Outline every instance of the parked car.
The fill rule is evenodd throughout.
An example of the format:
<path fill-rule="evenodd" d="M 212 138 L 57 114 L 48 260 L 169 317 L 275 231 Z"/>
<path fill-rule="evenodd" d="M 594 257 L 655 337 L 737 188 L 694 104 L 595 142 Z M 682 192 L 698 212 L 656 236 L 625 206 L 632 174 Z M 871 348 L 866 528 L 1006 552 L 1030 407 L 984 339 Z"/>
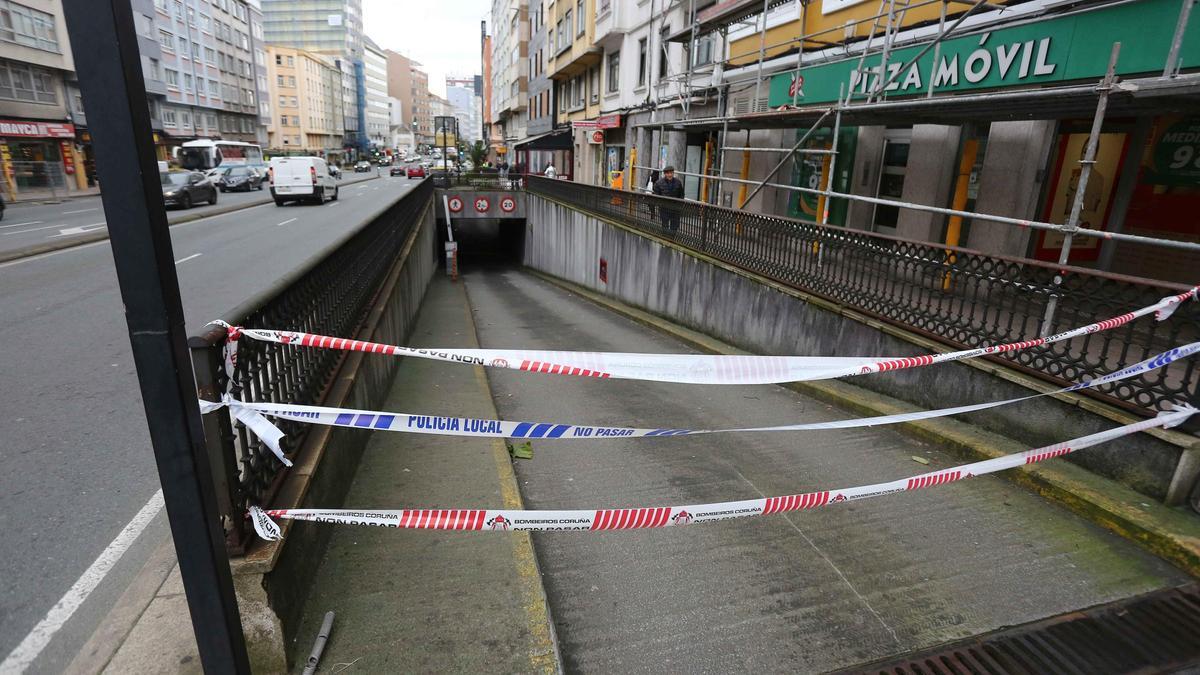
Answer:
<path fill-rule="evenodd" d="M 268 172 L 271 194 L 277 206 L 281 206 L 288 201 L 310 201 L 321 205 L 326 199 L 338 200 L 338 185 L 329 172 L 327 164 L 323 158 L 308 156 L 291 156 L 271 158 Z"/>
<path fill-rule="evenodd" d="M 341 168 L 336 165 L 332 164 L 328 164 L 328 169 L 331 176 L 336 179 L 340 179 L 342 177 L 342 173 Z"/>
<path fill-rule="evenodd" d="M 356 163 L 354 169 L 355 173 L 363 172 L 367 172 L 371 171 L 371 163 L 365 160 L 363 160 Z"/>
<path fill-rule="evenodd" d="M 405 175 L 405 168 L 398 164 L 391 166 L 389 170 L 389 176 L 400 176 Z"/>
<path fill-rule="evenodd" d="M 406 174 L 407 178 L 411 179 L 414 178 L 425 178 L 426 174 L 425 167 L 420 164 L 412 164 L 407 167 Z"/>
<path fill-rule="evenodd" d="M 187 209 L 196 203 L 206 201 L 214 206 L 218 200 L 218 191 L 216 187 L 204 174 L 197 172 L 180 171 L 159 173 L 164 202 L 167 207 L 176 206 Z"/>
<path fill-rule="evenodd" d="M 234 166 L 226 169 L 220 176 L 218 184 L 220 191 L 243 190 L 247 191 L 263 189 L 263 176 L 256 169 L 240 166 Z"/>

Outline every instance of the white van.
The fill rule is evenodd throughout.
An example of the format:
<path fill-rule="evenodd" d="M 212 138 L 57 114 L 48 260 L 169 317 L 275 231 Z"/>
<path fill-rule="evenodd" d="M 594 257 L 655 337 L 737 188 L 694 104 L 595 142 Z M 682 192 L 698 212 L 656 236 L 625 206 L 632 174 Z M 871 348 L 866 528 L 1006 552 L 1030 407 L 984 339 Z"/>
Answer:
<path fill-rule="evenodd" d="M 303 156 L 289 156 L 287 157 L 275 157 L 270 160 L 268 173 L 271 193 L 277 206 L 281 206 L 289 200 L 314 202 L 321 204 L 327 199 L 334 200 L 338 199 L 338 187 L 336 181 L 330 174 L 325 160 L 319 157 Z"/>

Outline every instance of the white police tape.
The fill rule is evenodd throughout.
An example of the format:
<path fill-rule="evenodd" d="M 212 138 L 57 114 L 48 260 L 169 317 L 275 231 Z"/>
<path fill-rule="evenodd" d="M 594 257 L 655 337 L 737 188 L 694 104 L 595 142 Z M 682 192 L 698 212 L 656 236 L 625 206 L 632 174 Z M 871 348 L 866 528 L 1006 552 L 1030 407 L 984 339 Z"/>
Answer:
<path fill-rule="evenodd" d="M 1153 312 L 1159 321 L 1166 320 L 1183 301 L 1196 296 L 1198 288 L 1194 287 L 1187 292 L 1164 298 L 1155 304 L 1115 317 L 1046 337 L 939 354 L 910 357 L 812 357 L 790 356 L 661 354 L 483 349 L 422 349 L 347 339 L 301 332 L 234 327 L 222 321 L 210 322 L 228 328 L 230 339 L 236 341 L 239 336 L 282 344 L 421 358 L 552 374 L 698 384 L 762 384 L 829 379 L 905 369 L 993 354 L 1023 350 L 1117 327 Z"/>
<path fill-rule="evenodd" d="M 281 531 L 271 518 L 412 529 L 463 530 L 532 530 L 543 531 L 631 529 L 654 528 L 812 509 L 827 505 L 931 487 L 1038 462 L 1072 453 L 1082 449 L 1155 427 L 1169 428 L 1182 423 L 1197 410 L 1187 406 L 1178 406 L 1172 411 L 1161 413 L 1155 418 L 1044 447 L 883 483 L 854 487 L 824 490 L 774 497 L 694 505 L 609 509 L 565 510 L 524 510 L 459 508 L 379 510 L 313 509 L 285 509 L 263 510 L 256 506 L 250 507 L 249 517 L 260 537 L 269 540 L 280 539 Z"/>
<path fill-rule="evenodd" d="M 437 435 L 498 438 L 577 439 L 640 438 L 746 432 L 783 432 L 856 428 L 916 421 L 979 411 L 1061 393 L 1096 388 L 1152 371 L 1200 352 L 1200 341 L 1172 349 L 1109 374 L 1053 391 L 1010 399 L 941 409 L 835 421 L 761 427 L 717 429 L 644 428 L 582 425 L 552 422 L 525 422 L 350 409 L 263 402 L 241 402 L 227 396 L 222 402 L 201 401 L 201 410 L 205 413 L 227 406 L 258 435 L 265 426 L 282 436 L 260 413 L 294 421 L 332 426 Z M 257 417 L 253 425 L 246 421 Z"/>

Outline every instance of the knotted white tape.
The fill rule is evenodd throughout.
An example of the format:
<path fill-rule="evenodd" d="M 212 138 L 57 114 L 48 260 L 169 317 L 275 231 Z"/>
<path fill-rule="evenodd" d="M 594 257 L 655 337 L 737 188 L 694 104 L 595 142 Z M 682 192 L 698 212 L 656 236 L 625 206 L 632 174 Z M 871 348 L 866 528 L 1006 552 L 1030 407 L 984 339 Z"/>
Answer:
<path fill-rule="evenodd" d="M 1182 423 L 1197 411 L 1193 407 L 1180 405 L 1151 419 L 1044 447 L 883 483 L 765 498 L 705 504 L 617 509 L 559 510 L 525 510 L 461 508 L 383 510 L 309 509 L 280 509 L 264 511 L 251 507 L 251 519 L 260 536 L 267 539 L 277 538 L 280 532 L 270 518 L 415 529 L 462 530 L 530 530 L 545 531 L 655 528 L 812 509 L 828 505 L 931 487 L 1047 460 L 1155 427 L 1169 428 Z"/>
<path fill-rule="evenodd" d="M 939 354 L 910 357 L 849 357 L 749 356 L 484 349 L 421 349 L 290 331 L 228 327 L 248 338 L 281 344 L 423 358 L 442 361 L 563 375 L 698 384 L 766 384 L 827 379 L 906 369 L 994 354 L 1024 350 L 1114 328 L 1151 313 L 1164 320 L 1185 300 L 1195 297 L 1199 289 L 1194 287 L 1187 292 L 1164 298 L 1155 304 L 1115 317 L 1046 337 Z"/>

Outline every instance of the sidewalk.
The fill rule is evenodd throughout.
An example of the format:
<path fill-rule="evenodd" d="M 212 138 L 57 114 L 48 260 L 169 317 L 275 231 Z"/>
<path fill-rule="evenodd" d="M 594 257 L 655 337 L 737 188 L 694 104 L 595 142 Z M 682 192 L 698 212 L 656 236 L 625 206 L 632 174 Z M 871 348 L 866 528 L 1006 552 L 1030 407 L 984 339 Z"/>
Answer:
<path fill-rule="evenodd" d="M 334 532 L 309 595 L 297 641 L 290 647 L 294 673 L 302 669 L 325 612 L 337 613 L 318 673 L 354 666 L 354 672 L 557 672 L 559 665 L 551 623 L 529 534 L 447 533 L 328 525 Z M 346 507 L 489 505 L 523 508 L 508 452 L 502 440 L 380 433 L 372 436 L 346 500 Z M 169 540 L 153 556 L 66 672 L 132 675 L 144 673 L 201 673 L 200 665 L 177 563 Z M 406 358 L 399 369 L 392 392 L 381 409 L 497 418 L 483 370 Z M 478 347 L 464 287 L 437 275 L 429 287 L 411 341 L 415 346 Z"/>
<path fill-rule="evenodd" d="M 5 202 L 9 204 L 56 203 L 84 197 L 97 196 L 101 194 L 99 185 L 83 189 L 58 189 L 54 191 L 47 189 L 21 191 L 14 197 L 8 194 L 3 195 Z"/>

